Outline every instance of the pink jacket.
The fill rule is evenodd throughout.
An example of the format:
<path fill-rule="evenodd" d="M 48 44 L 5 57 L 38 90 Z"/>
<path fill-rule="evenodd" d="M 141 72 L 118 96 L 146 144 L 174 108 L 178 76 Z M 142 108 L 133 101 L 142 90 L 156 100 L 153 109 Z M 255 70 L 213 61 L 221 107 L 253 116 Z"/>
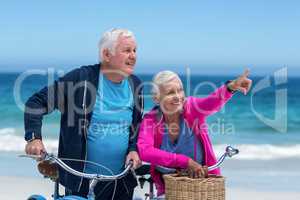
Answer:
<path fill-rule="evenodd" d="M 159 195 L 164 194 L 164 183 L 161 174 L 155 170 L 155 166 L 158 165 L 174 168 L 187 168 L 189 157 L 184 155 L 167 152 L 160 149 L 164 129 L 163 122 L 157 114 L 157 110 L 153 110 L 145 115 L 140 127 L 138 141 L 138 149 L 140 157 L 142 160 L 151 164 L 150 170 L 151 176 L 156 186 Z M 206 117 L 220 110 L 225 103 L 232 97 L 232 93 L 228 91 L 225 85 L 223 85 L 214 92 L 205 98 L 188 97 L 184 104 L 183 117 L 189 128 L 191 128 L 203 145 L 204 157 L 205 165 L 210 166 L 216 164 L 216 159 L 208 133 L 206 121 Z M 209 172 L 213 174 L 220 174 L 220 170 L 218 169 Z"/>

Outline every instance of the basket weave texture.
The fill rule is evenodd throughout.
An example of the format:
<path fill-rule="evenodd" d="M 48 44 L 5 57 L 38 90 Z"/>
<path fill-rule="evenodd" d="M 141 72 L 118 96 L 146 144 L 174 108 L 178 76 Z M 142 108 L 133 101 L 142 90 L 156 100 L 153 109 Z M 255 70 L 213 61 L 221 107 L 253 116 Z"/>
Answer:
<path fill-rule="evenodd" d="M 169 174 L 163 176 L 165 183 L 165 194 L 166 200 L 225 200 L 225 178 L 221 176 L 210 175 L 206 178 L 200 178 L 194 179 L 184 176 L 178 176 L 178 174 Z"/>

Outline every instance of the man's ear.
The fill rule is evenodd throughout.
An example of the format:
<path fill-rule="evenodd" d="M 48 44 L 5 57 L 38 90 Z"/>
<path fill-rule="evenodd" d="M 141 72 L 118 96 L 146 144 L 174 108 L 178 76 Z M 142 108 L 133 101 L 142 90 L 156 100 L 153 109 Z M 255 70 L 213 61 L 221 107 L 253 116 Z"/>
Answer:
<path fill-rule="evenodd" d="M 111 55 L 110 51 L 108 49 L 104 49 L 102 52 L 103 61 L 108 62 L 110 61 Z"/>

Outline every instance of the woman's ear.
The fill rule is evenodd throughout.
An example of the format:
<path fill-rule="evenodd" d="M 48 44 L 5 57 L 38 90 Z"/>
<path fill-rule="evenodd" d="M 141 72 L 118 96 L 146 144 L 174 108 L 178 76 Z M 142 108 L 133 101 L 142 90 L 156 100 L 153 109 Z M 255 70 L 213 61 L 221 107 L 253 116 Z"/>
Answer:
<path fill-rule="evenodd" d="M 156 102 L 154 103 L 158 105 L 159 103 L 159 96 L 157 95 L 153 95 L 153 97 L 152 97 L 154 102 Z"/>

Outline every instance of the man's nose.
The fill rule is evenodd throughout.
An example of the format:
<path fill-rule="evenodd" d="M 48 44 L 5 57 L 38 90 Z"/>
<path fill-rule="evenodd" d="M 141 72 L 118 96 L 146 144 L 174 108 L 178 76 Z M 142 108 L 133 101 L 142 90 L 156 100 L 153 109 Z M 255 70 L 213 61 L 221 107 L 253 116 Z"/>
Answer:
<path fill-rule="evenodd" d="M 129 56 L 130 56 L 131 59 L 136 59 L 136 52 L 132 51 Z"/>

